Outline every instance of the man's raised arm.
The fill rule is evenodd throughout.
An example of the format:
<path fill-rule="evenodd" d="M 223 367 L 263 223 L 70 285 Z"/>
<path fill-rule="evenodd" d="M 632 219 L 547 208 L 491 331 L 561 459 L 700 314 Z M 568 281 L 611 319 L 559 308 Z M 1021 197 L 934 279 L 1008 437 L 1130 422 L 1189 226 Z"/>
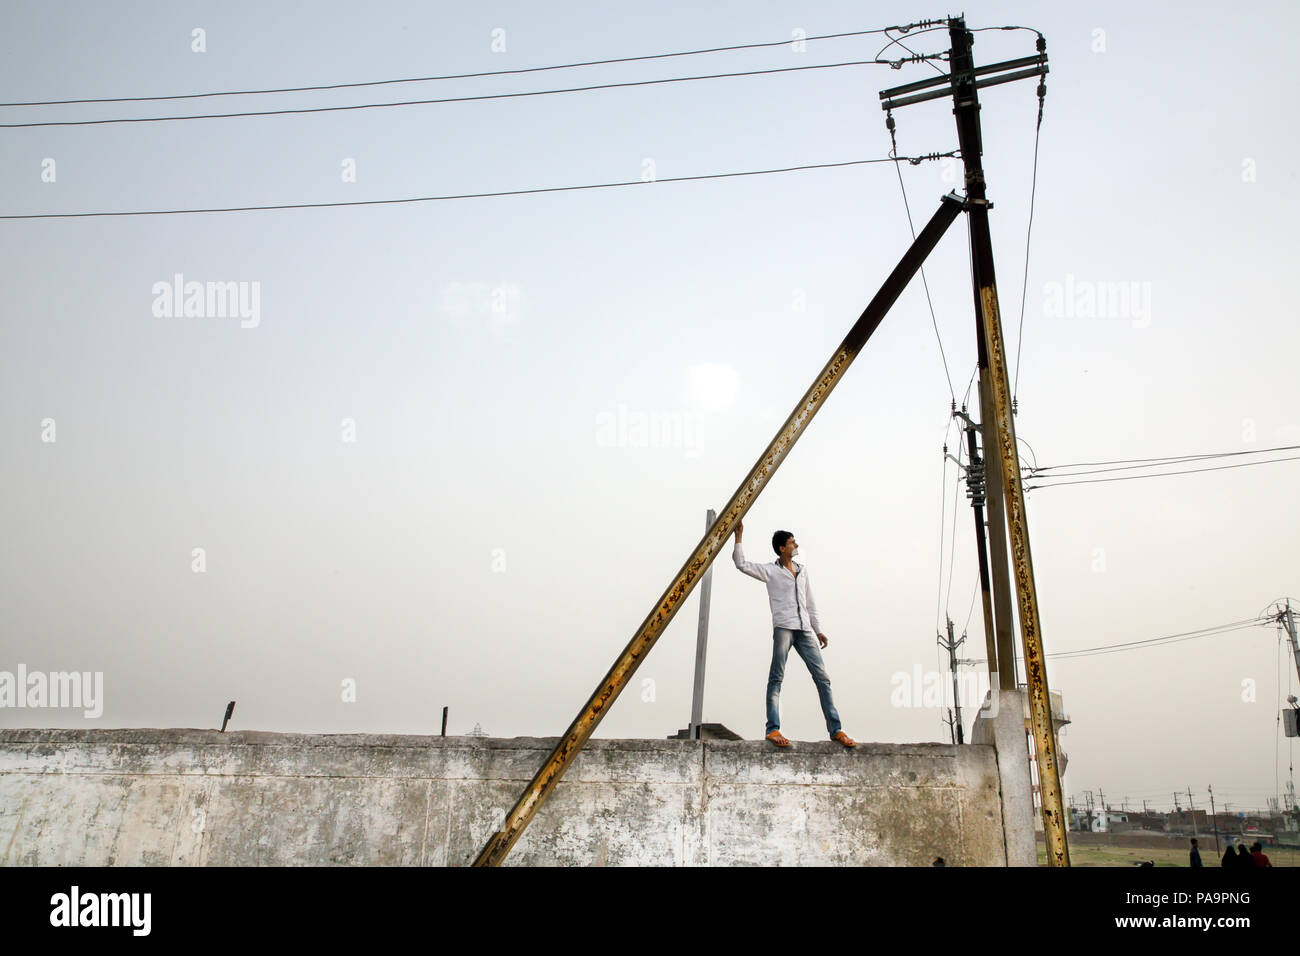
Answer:
<path fill-rule="evenodd" d="M 762 581 L 766 581 L 762 565 L 745 560 L 742 546 L 743 522 L 738 522 L 735 535 L 735 544 L 733 550 L 733 561 L 737 569 L 750 576 Z"/>

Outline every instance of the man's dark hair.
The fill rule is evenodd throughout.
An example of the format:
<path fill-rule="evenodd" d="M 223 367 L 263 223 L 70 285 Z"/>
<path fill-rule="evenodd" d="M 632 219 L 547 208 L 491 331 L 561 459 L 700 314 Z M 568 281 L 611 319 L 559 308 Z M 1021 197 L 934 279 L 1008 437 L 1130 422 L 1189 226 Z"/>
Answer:
<path fill-rule="evenodd" d="M 1196 838 L 1192 838 L 1191 841 L 1192 845 L 1198 845 L 1198 841 Z"/>
<path fill-rule="evenodd" d="M 779 530 L 774 533 L 772 540 L 772 544 L 774 551 L 779 555 L 781 549 L 793 535 L 790 531 Z"/>

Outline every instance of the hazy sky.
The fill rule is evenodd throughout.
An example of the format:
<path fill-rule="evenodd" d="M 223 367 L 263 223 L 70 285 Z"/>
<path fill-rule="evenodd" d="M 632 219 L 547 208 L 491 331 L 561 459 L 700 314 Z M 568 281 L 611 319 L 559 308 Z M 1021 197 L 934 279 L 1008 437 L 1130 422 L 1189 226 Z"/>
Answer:
<path fill-rule="evenodd" d="M 78 709 L 0 709 L 0 726 L 214 727 L 233 698 L 236 730 L 435 733 L 445 704 L 452 734 L 560 735 L 703 534 L 706 509 L 721 508 L 910 242 L 895 170 L 881 164 L 732 179 L 402 205 L 144 217 L 0 221 L 5 276 L 0 341 L 0 670 L 104 672 L 103 716 L 90 721 Z M 1051 67 L 1040 150 L 1016 428 L 1041 466 L 1300 445 L 1295 297 L 1297 186 L 1291 4 L 1188 4 L 973 4 L 970 26 L 1031 25 L 1046 34 Z M 890 149 L 877 91 L 935 73 L 924 65 L 851 67 L 521 98 L 266 117 L 0 130 L 0 215 L 387 199 L 640 180 L 882 158 Z M 0 15 L 0 97 L 4 103 L 292 87 L 525 68 L 879 28 L 946 13 L 899 3 L 436 4 L 62 3 L 6 3 Z M 774 529 L 796 532 L 830 643 L 824 655 L 846 731 L 863 741 L 947 741 L 942 709 L 892 706 L 893 674 L 941 668 L 935 635 L 945 610 L 970 633 L 964 656 L 983 657 L 971 516 L 959 489 L 951 576 L 955 467 L 941 456 L 952 396 L 920 281 L 911 285 L 746 517 L 746 556 L 769 561 Z M 1280 596 L 1300 594 L 1295 461 L 1200 474 L 1045 489 L 1028 495 L 1045 648 L 1050 653 L 1170 635 L 1253 618 Z M 1143 649 L 1047 662 L 1068 714 L 1066 793 L 1170 807 L 1174 789 L 1257 807 L 1286 784 L 1294 750 L 1276 728 L 1279 702 L 1298 681 L 1273 627 L 1260 627 Z M 885 41 L 873 36 L 543 73 L 308 93 L 0 109 L 2 123 L 280 109 L 479 95 L 873 58 Z M 714 566 L 706 718 L 759 739 L 772 630 L 763 586 L 733 569 L 728 546 Z M 983 92 L 985 161 L 1006 338 L 1017 343 L 1036 106 L 1032 80 Z M 693 594 L 597 732 L 600 737 L 664 737 L 688 723 L 698 604 Z M 976 360 L 965 224 L 957 222 L 926 268 L 953 390 L 961 400 Z M 938 100 L 897 112 L 899 151 L 911 155 L 956 147 L 950 104 Z M 783 731 L 796 741 L 825 739 L 813 682 L 792 654 L 783 695 Z M 180 282 L 243 284 L 245 313 L 169 316 L 167 286 Z M 957 180 L 952 162 L 902 168 L 918 229 Z M 1032 54 L 1032 32 L 980 32 L 977 63 Z M 908 38 L 918 52 L 947 49 L 943 31 Z M 1089 309 L 1090 297 L 1122 289 L 1131 299 Z M 641 440 L 650 419 L 677 426 Z"/>

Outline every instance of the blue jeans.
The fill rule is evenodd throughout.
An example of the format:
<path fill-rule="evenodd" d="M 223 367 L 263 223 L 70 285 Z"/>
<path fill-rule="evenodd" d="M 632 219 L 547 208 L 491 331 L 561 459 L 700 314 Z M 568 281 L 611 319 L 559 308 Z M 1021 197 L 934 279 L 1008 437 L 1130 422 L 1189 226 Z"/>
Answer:
<path fill-rule="evenodd" d="M 817 687 L 822 711 L 825 718 L 828 732 L 832 739 L 841 729 L 841 723 L 832 699 L 830 681 L 822 660 L 818 641 L 812 631 L 798 631 L 787 628 L 775 627 L 773 634 L 773 651 L 766 698 L 766 734 L 780 728 L 779 700 L 787 657 L 792 645 L 807 666 Z"/>

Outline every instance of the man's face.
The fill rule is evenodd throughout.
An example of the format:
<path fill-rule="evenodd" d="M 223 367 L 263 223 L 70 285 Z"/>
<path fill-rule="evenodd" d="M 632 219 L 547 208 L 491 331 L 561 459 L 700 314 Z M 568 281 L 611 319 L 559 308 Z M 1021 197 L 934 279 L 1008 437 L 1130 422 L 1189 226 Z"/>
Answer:
<path fill-rule="evenodd" d="M 794 556 L 798 549 L 797 540 L 792 536 L 781 549 L 781 554 L 784 559 L 790 559 Z"/>

